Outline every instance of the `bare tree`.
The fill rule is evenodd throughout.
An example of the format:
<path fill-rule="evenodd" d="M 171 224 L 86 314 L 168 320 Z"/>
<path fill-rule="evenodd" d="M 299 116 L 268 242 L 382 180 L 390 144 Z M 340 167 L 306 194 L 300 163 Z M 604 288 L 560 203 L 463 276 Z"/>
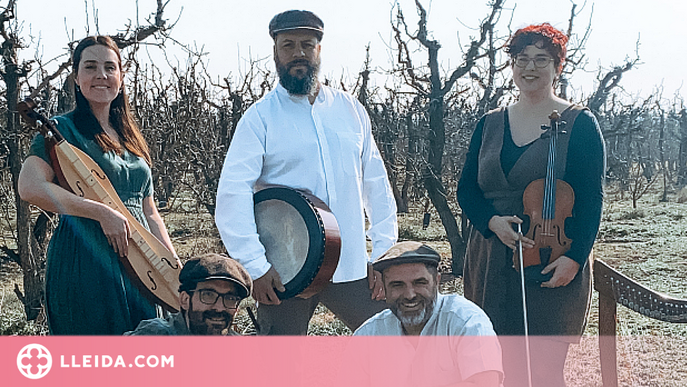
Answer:
<path fill-rule="evenodd" d="M 604 75 L 598 77 L 599 83 L 595 91 L 590 98 L 587 105 L 595 115 L 600 113 L 600 107 L 604 104 L 614 88 L 618 87 L 623 74 L 633 68 L 639 61 L 639 56 L 637 56 L 631 60 L 626 60 L 625 64 L 621 66 L 616 66 Z"/>
<path fill-rule="evenodd" d="M 202 55 L 190 52 L 185 68 L 170 65 L 172 74 L 165 76 L 155 65 L 135 71 L 136 90 L 133 98 L 142 132 L 150 146 L 153 163 L 153 177 L 156 194 L 163 206 L 174 207 L 174 200 L 184 192 L 205 212 L 214 215 L 216 191 L 223 162 L 238 121 L 248 107 L 264 95 L 270 88 L 273 78 L 272 72 L 264 69 L 263 61 L 250 60 L 247 71 L 234 81 L 230 76 L 218 81 L 213 81 L 205 68 Z"/>
<path fill-rule="evenodd" d="M 678 165 L 679 163 L 678 172 L 678 181 L 677 183 L 679 187 L 684 187 L 687 183 L 687 110 L 685 107 L 681 107 L 680 111 L 676 115 L 679 125 L 679 150 Z"/>
<path fill-rule="evenodd" d="M 387 88 L 387 94 L 383 101 L 379 99 L 376 90 L 370 90 L 369 83 L 372 71 L 371 66 L 370 47 L 369 44 L 366 48 L 366 59 L 355 87 L 358 99 L 368 112 L 371 122 L 373 134 L 386 168 L 397 207 L 399 213 L 409 213 L 409 202 L 407 194 L 407 189 L 403 191 L 399 189 L 399 181 L 403 176 L 403 168 L 396 166 L 401 162 L 408 159 L 406 143 L 405 118 L 400 105 L 403 99 L 398 91 Z M 409 176 L 406 174 L 406 183 Z"/>
<path fill-rule="evenodd" d="M 3 40 L 0 46 L 0 54 L 2 58 L 2 69 L 0 73 L 5 86 L 5 95 L 6 111 L 3 141 L 7 149 L 7 159 L 12 183 L 16 212 L 16 251 L 4 246 L 4 253 L 22 266 L 23 274 L 24 292 L 15 286 L 15 292 L 24 305 L 27 319 L 32 320 L 37 318 L 41 309 L 42 289 L 42 271 L 40 253 L 41 249 L 32 233 L 31 212 L 28 203 L 21 200 L 17 194 L 17 184 L 22 161 L 22 156 L 25 145 L 25 140 L 21 134 L 21 126 L 17 112 L 17 107 L 21 82 L 27 75 L 30 70 L 30 63 L 26 62 L 20 63 L 18 57 L 19 50 L 25 48 L 18 34 L 15 13 L 16 0 L 9 0 L 7 5 L 0 15 L 0 34 Z"/>
<path fill-rule="evenodd" d="M 426 110 L 429 126 L 427 134 L 427 148 L 425 156 L 425 163 L 422 167 L 422 179 L 430 200 L 437 211 L 444 227 L 451 247 L 453 261 L 458 262 L 453 268 L 461 268 L 465 247 L 465 240 L 458 227 L 456 217 L 450 207 L 445 186 L 442 177 L 444 151 L 446 142 L 445 120 L 445 97 L 452 89 L 457 80 L 469 73 L 478 59 L 484 55 L 483 46 L 493 33 L 494 26 L 502 8 L 503 0 L 496 0 L 491 3 L 489 15 L 481 22 L 479 37 L 471 42 L 464 58 L 462 65 L 452 71 L 448 79 L 442 79 L 438 56 L 441 46 L 439 42 L 431 38 L 427 24 L 427 13 L 420 1 L 416 0 L 415 3 L 419 18 L 417 31 L 413 33 L 409 32 L 402 10 L 398 8 L 396 23 L 392 25 L 397 46 L 399 72 L 407 85 L 414 89 L 421 98 L 427 101 Z M 427 64 L 428 74 L 418 70 L 413 64 L 411 52 L 403 36 L 418 43 L 427 54 Z"/>
<path fill-rule="evenodd" d="M 664 202 L 667 201 L 667 197 L 669 186 L 670 174 L 670 170 L 667 165 L 665 144 L 666 134 L 666 114 L 660 103 L 660 95 L 655 102 L 655 109 L 658 115 L 658 123 L 659 137 L 658 141 L 659 165 L 659 169 L 663 177 L 663 192 L 660 201 Z"/>

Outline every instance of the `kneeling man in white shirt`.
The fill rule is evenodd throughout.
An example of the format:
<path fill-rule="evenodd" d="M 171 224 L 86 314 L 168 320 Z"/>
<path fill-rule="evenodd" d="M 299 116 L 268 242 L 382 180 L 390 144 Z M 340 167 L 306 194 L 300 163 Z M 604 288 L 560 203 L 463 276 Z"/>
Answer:
<path fill-rule="evenodd" d="M 381 272 L 386 295 L 386 302 L 389 308 L 368 319 L 353 335 L 358 336 L 401 336 L 401 340 L 379 339 L 379 345 L 369 351 L 371 363 L 364 366 L 371 385 L 458 386 L 500 386 L 503 378 L 501 351 L 490 320 L 478 306 L 457 294 L 443 295 L 439 293 L 440 275 L 438 271 L 440 255 L 430 247 L 418 242 L 407 241 L 398 243 L 377 259 L 373 264 L 375 270 Z"/>

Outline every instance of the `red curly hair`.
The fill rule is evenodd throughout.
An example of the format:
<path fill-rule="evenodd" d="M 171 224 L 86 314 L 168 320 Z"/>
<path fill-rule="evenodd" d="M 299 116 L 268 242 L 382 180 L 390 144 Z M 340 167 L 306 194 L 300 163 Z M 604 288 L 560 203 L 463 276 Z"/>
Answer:
<path fill-rule="evenodd" d="M 504 49 L 508 53 L 512 60 L 528 46 L 533 45 L 545 50 L 553 57 L 556 70 L 560 73 L 567 54 L 566 45 L 569 39 L 564 33 L 553 27 L 548 22 L 536 25 L 531 25 L 516 31 L 512 36 Z"/>

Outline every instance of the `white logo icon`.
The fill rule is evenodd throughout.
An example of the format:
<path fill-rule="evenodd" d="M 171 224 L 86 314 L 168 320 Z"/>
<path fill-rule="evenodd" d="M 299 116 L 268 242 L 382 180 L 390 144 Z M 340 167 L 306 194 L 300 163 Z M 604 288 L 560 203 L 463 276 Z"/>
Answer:
<path fill-rule="evenodd" d="M 30 379 L 39 379 L 47 375 L 51 368 L 52 364 L 52 358 L 50 353 L 47 348 L 39 344 L 29 344 L 21 349 L 17 357 L 17 366 L 20 372 L 26 377 Z"/>

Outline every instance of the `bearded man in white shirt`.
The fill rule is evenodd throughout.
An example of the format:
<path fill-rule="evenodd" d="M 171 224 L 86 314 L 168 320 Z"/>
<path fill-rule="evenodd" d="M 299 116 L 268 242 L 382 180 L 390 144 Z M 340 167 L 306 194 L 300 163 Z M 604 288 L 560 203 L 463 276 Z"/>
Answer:
<path fill-rule="evenodd" d="M 355 343 L 357 353 L 348 353 L 349 357 L 361 357 L 360 366 L 363 371 L 352 377 L 359 378 L 354 385 L 433 386 L 474 386 L 499 387 L 503 378 L 501 352 L 498 340 L 488 317 L 477 305 L 457 294 L 443 295 L 438 292 L 441 275 L 437 272 L 440 256 L 435 250 L 419 242 L 407 241 L 396 244 L 373 263 L 374 269 L 382 273 L 388 309 L 379 313 L 368 320 L 355 332 L 353 336 L 399 336 L 398 340 L 387 339 L 374 342 Z"/>
<path fill-rule="evenodd" d="M 323 85 L 317 80 L 324 25 L 320 18 L 308 11 L 291 10 L 276 15 L 269 24 L 269 32 L 274 41 L 274 57 L 280 80 L 279 85 L 248 109 L 238 124 L 225 160 L 218 188 L 215 221 L 228 252 L 246 268 L 254 280 L 253 296 L 258 302 L 258 335 L 306 335 L 309 321 L 318 303 L 322 302 L 353 331 L 368 318 L 385 308 L 381 274 L 372 269 L 366 247 L 366 233 L 372 242 L 372 258 L 378 257 L 395 243 L 397 236 L 396 206 L 384 165 L 371 133 L 371 123 L 363 106 L 351 95 Z M 279 275 L 266 259 L 264 246 L 260 243 L 255 224 L 253 193 L 269 185 L 285 186 L 309 192 L 327 204 L 338 221 L 341 237 L 341 255 L 331 283 L 318 294 L 308 299 L 294 298 L 281 301 L 274 290 L 285 291 Z M 365 231 L 366 214 L 371 226 Z"/>

